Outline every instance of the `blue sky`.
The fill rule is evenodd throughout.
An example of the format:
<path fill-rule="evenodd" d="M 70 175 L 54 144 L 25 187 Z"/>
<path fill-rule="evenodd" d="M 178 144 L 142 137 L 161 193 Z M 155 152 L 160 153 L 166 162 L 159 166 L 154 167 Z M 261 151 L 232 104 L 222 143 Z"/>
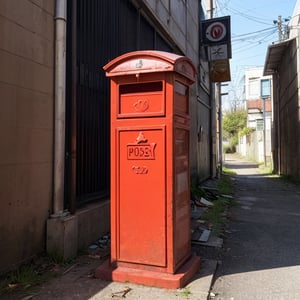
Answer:
<path fill-rule="evenodd" d="M 245 68 L 264 65 L 268 45 L 278 41 L 278 34 L 277 25 L 272 22 L 277 19 L 280 14 L 284 20 L 291 16 L 297 0 L 216 0 L 216 9 L 214 13 L 214 17 L 219 17 L 229 15 L 231 16 L 232 59 L 230 60 L 231 78 L 228 87 L 224 88 L 224 92 L 229 91 L 229 96 L 223 96 L 223 101 L 225 108 L 229 108 L 231 104 L 236 100 L 241 100 L 243 85 L 242 78 Z"/>

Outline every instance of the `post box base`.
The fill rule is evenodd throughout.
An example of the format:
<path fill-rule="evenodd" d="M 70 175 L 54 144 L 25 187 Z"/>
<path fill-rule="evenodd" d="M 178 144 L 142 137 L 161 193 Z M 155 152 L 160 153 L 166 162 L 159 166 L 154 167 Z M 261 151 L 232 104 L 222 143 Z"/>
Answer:
<path fill-rule="evenodd" d="M 106 261 L 96 269 L 95 276 L 97 278 L 109 281 L 125 282 L 129 282 L 148 286 L 152 286 L 161 288 L 172 289 L 183 288 L 199 270 L 200 266 L 200 257 L 192 255 L 189 259 L 175 274 L 164 273 L 152 271 L 123 267 L 112 268 L 109 260 Z"/>

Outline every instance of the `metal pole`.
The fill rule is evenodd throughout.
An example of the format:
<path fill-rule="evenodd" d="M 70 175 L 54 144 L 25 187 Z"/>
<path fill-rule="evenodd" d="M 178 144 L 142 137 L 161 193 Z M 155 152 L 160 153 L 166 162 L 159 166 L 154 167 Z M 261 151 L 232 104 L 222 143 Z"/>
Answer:
<path fill-rule="evenodd" d="M 63 215 L 64 205 L 64 179 L 65 157 L 65 89 L 66 83 L 65 79 L 66 75 L 66 18 L 67 0 L 56 0 L 55 23 L 55 88 L 54 86 L 55 94 L 55 122 L 54 147 L 54 182 L 53 205 L 53 217 L 58 217 Z"/>
<path fill-rule="evenodd" d="M 210 18 L 213 18 L 213 0 L 210 0 Z"/>
<path fill-rule="evenodd" d="M 76 167 L 77 155 L 77 79 L 77 19 L 77 0 L 72 0 L 72 31 L 71 36 L 72 54 L 71 71 L 72 69 L 71 82 L 72 80 L 71 87 L 71 147 L 71 158 L 70 175 L 69 173 L 70 179 L 70 184 L 69 188 L 70 196 L 70 212 L 74 215 L 76 208 L 76 183 L 77 171 Z"/>
<path fill-rule="evenodd" d="M 266 106 L 265 104 L 266 98 L 262 98 L 263 104 L 263 145 L 264 151 L 263 149 L 264 153 L 264 166 L 266 166 Z"/>
<path fill-rule="evenodd" d="M 223 155 L 222 152 L 223 152 L 222 149 L 222 98 L 221 89 L 221 85 L 219 82 L 217 85 L 219 105 L 218 114 L 219 132 L 219 169 L 219 174 L 221 177 L 222 171 L 222 167 L 223 163 L 222 156 Z"/>
<path fill-rule="evenodd" d="M 282 27 L 282 16 L 280 15 L 279 14 L 277 22 L 278 28 L 278 36 L 279 42 L 283 40 Z"/>

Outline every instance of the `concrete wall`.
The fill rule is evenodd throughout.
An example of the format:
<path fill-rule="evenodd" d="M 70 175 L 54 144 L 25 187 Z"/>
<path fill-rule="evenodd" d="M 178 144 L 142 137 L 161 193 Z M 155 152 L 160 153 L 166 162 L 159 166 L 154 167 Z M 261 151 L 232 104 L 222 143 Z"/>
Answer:
<path fill-rule="evenodd" d="M 198 36 L 199 18 L 199 1 L 195 0 L 160 0 L 156 1 L 150 0 L 144 0 L 144 2 L 163 27 L 175 42 L 182 52 L 192 60 L 197 67 L 199 60 L 198 50 L 199 42 Z"/>
<path fill-rule="evenodd" d="M 190 112 L 191 120 L 190 143 L 190 164 L 192 177 L 198 177 L 199 180 L 207 179 L 211 174 L 211 144 L 212 142 L 211 137 L 212 133 L 211 128 L 211 110 L 209 82 L 208 73 L 208 63 L 200 62 L 199 47 L 199 39 L 200 1 L 196 0 L 160 0 L 156 1 L 150 0 L 143 0 L 154 16 L 157 18 L 161 25 L 168 33 L 182 52 L 185 55 L 191 59 L 197 69 L 197 73 L 196 83 L 191 86 L 190 99 Z"/>
<path fill-rule="evenodd" d="M 237 152 L 244 157 L 252 161 L 262 163 L 265 161 L 265 159 L 264 154 L 265 156 L 264 147 L 264 135 L 263 131 L 255 131 L 249 135 L 240 137 L 238 146 L 237 148 Z M 266 162 L 269 165 L 271 161 L 271 154 L 270 147 L 266 147 Z M 270 135 L 270 130 L 266 130 L 266 136 L 269 137 Z M 267 140 L 266 143 L 267 146 L 270 145 L 270 140 Z"/>
<path fill-rule="evenodd" d="M 17 0 L 2 0 L 0 4 L 0 110 L 0 240 L 0 272 L 1 272 L 37 253 L 43 251 L 45 243 L 45 224 L 51 204 L 52 189 L 53 105 L 53 51 L 54 25 L 53 21 L 54 7 L 54 0 L 21 1 Z"/>

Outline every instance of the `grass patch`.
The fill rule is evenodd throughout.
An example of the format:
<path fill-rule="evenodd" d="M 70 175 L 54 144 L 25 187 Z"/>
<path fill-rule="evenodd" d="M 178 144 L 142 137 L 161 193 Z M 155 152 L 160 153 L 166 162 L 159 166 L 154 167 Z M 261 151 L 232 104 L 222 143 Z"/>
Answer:
<path fill-rule="evenodd" d="M 202 218 L 204 220 L 208 222 L 213 232 L 216 236 L 220 236 L 226 221 L 226 211 L 228 207 L 229 207 L 232 200 L 223 198 L 219 198 L 213 202 L 215 204 L 214 205 L 210 207 L 203 213 Z"/>
<path fill-rule="evenodd" d="M 41 257 L 34 259 L 29 263 L 25 264 L 21 266 L 17 269 L 8 273 L 0 279 L 0 297 L 3 295 L 16 292 L 29 292 L 34 288 L 56 277 L 62 273 L 64 269 L 70 265 L 74 260 L 64 260 L 61 256 L 54 254 L 50 255 Z"/>
<path fill-rule="evenodd" d="M 270 166 L 265 166 L 263 163 L 259 165 L 259 169 L 261 174 L 268 175 L 274 175 L 273 172 L 272 167 Z"/>
<path fill-rule="evenodd" d="M 15 291 L 23 291 L 28 290 L 47 281 L 54 276 L 49 273 L 41 271 L 38 267 L 33 264 L 28 264 L 21 267 L 14 271 L 13 271 L 6 275 L 6 277 L 1 280 L 0 287 L 0 296 Z"/>
<path fill-rule="evenodd" d="M 191 296 L 191 292 L 188 288 L 184 288 L 181 292 L 182 295 L 186 297 L 188 297 L 190 294 Z"/>
<path fill-rule="evenodd" d="M 220 194 L 229 194 L 233 193 L 233 187 L 231 179 L 231 176 L 227 175 L 228 174 L 223 173 L 218 183 L 217 187 Z"/>
<path fill-rule="evenodd" d="M 234 190 L 232 180 L 232 176 L 237 174 L 229 169 L 224 168 L 222 174 L 217 183 L 217 186 L 215 192 L 214 190 L 208 191 L 203 188 L 199 187 L 195 185 L 191 187 L 192 197 L 195 197 L 199 199 L 202 197 L 212 202 L 214 204 L 208 207 L 207 211 L 204 211 L 200 218 L 207 222 L 209 228 L 212 230 L 213 234 L 217 236 L 221 236 L 227 220 L 227 209 L 236 205 L 235 201 L 231 195 Z"/>
<path fill-rule="evenodd" d="M 223 166 L 222 169 L 222 175 L 227 175 L 232 176 L 237 175 L 235 174 L 237 173 L 232 170 L 228 168 Z"/>

